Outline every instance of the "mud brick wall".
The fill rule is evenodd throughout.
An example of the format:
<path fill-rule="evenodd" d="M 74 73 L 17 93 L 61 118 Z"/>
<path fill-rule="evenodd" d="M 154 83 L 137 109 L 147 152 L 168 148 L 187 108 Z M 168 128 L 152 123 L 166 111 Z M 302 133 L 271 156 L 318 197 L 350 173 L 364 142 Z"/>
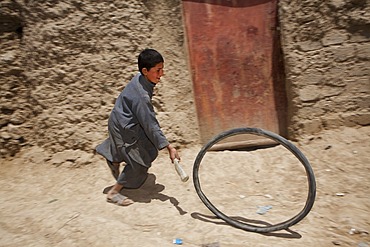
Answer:
<path fill-rule="evenodd" d="M 165 76 L 157 88 L 153 99 L 159 120 L 169 140 L 175 145 L 184 147 L 197 141 L 197 127 L 192 95 L 192 88 L 185 57 L 180 1 L 142 1 L 132 0 L 128 1 L 114 0 L 98 2 L 94 1 L 19 1 L 5 0 L 0 2 L 0 45 L 1 49 L 0 62 L 1 69 L 0 76 L 1 85 L 0 150 L 2 156 L 14 155 L 23 146 L 37 145 L 54 152 L 72 149 L 90 151 L 107 136 L 107 119 L 116 98 L 127 82 L 137 73 L 137 56 L 142 49 L 150 47 L 159 50 L 165 58 Z"/>
<path fill-rule="evenodd" d="M 191 78 L 188 70 L 180 0 L 127 0 L 91 1 L 63 0 L 59 1 L 3 0 L 0 4 L 0 111 L 0 157 L 13 156 L 23 147 L 39 146 L 52 152 L 74 149 L 89 152 L 107 135 L 107 119 L 116 97 L 131 77 L 137 72 L 136 59 L 139 52 L 146 47 L 156 48 L 164 55 L 166 75 L 158 86 L 153 101 L 161 124 L 170 141 L 180 148 L 199 143 L 197 120 L 193 99 Z M 363 0 L 331 0 L 325 1 L 309 0 L 280 0 L 279 5 L 279 16 L 281 37 L 285 61 L 286 87 L 289 99 L 289 137 L 298 138 L 306 134 L 314 134 L 324 129 L 337 128 L 341 126 L 361 126 L 370 124 L 369 41 L 369 4 Z"/>
<path fill-rule="evenodd" d="M 288 128 L 290 137 L 298 137 L 304 134 L 314 134 L 324 129 L 330 129 L 342 126 L 348 126 L 352 127 L 370 125 L 370 78 L 370 9 L 369 2 L 365 0 L 330 0 L 326 1 L 308 0 L 295 0 L 291 1 L 283 0 L 279 2 L 279 16 L 281 27 L 282 46 L 284 54 L 287 90 L 289 97 L 289 123 Z"/>

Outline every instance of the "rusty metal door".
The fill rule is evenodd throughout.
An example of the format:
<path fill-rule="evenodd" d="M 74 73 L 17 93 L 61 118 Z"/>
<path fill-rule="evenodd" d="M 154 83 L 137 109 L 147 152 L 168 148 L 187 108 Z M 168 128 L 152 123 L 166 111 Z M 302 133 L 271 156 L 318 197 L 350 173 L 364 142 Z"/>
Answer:
<path fill-rule="evenodd" d="M 276 31 L 277 19 L 277 0 L 183 0 L 182 3 L 190 65 L 201 137 L 203 144 L 213 136 L 225 130 L 238 127 L 259 127 L 285 136 L 286 100 L 285 89 L 282 76 L 283 72 L 282 61 L 279 56 L 280 52 L 279 38 Z"/>

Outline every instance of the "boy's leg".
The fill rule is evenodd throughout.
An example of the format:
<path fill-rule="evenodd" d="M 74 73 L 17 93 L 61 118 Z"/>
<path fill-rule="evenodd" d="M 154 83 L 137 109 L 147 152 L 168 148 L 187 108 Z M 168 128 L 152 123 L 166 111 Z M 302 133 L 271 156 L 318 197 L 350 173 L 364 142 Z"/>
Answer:
<path fill-rule="evenodd" d="M 140 187 L 144 183 L 148 176 L 148 168 L 141 165 L 131 160 L 131 162 L 127 163 L 117 180 L 117 183 L 123 185 L 124 188 L 131 189 L 136 189 Z"/>
<path fill-rule="evenodd" d="M 107 159 L 106 160 L 106 161 L 109 167 L 114 178 L 117 180 L 120 174 L 119 167 L 120 167 L 120 163 L 114 162 L 112 162 Z"/>
<path fill-rule="evenodd" d="M 121 206 L 126 206 L 132 204 L 133 202 L 132 200 L 120 194 L 120 192 L 123 188 L 136 189 L 140 187 L 145 181 L 148 176 L 148 168 L 141 165 L 135 162 L 127 163 L 122 172 L 118 178 L 116 183 L 110 190 L 107 194 L 107 199 L 109 202 L 113 202 Z"/>

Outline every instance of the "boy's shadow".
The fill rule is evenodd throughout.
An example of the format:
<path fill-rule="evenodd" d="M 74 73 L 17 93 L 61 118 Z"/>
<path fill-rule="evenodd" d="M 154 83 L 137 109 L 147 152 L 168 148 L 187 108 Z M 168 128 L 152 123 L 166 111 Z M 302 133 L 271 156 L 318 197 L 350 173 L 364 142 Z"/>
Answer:
<path fill-rule="evenodd" d="M 168 200 L 174 205 L 181 215 L 188 213 L 182 209 L 179 205 L 178 199 L 166 195 L 159 192 L 164 191 L 165 186 L 161 184 L 156 183 L 156 176 L 150 173 L 144 183 L 140 188 L 136 189 L 127 189 L 123 188 L 120 193 L 128 197 L 135 202 L 146 203 L 150 203 L 152 199 L 159 200 L 163 202 Z M 103 193 L 106 194 L 113 187 L 111 186 L 104 188 Z"/>

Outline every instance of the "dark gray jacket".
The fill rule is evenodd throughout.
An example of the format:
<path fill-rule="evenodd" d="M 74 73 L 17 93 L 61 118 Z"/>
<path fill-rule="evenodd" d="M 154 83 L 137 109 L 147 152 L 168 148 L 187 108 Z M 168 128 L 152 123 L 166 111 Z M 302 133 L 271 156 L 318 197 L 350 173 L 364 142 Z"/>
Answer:
<path fill-rule="evenodd" d="M 120 162 L 124 161 L 128 163 L 132 160 L 146 167 L 150 167 L 152 163 L 158 155 L 158 151 L 170 144 L 164 135 L 156 118 L 153 106 L 151 101 L 155 84 L 151 83 L 143 76 L 139 73 L 130 81 L 118 97 L 108 120 L 108 126 L 109 138 L 105 140 L 102 144 L 98 145 L 96 149 L 98 153 L 102 155 L 107 159 L 113 162 Z"/>

